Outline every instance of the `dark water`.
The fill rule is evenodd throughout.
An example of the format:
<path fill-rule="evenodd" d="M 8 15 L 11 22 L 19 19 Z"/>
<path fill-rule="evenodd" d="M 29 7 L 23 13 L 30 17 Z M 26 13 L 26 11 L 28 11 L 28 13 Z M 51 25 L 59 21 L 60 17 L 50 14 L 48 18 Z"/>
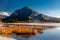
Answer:
<path fill-rule="evenodd" d="M 42 32 L 38 32 L 37 34 L 33 34 L 25 35 L 18 35 L 14 34 L 10 35 L 10 39 L 11 38 L 18 40 L 60 40 L 60 27 L 55 27 L 57 28 L 48 28 L 44 30 L 42 28 Z"/>

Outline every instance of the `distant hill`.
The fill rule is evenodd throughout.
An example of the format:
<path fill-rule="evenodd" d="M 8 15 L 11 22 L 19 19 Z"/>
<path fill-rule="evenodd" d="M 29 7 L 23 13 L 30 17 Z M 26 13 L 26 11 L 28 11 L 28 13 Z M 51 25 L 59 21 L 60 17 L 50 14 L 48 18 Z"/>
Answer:
<path fill-rule="evenodd" d="M 37 22 L 60 22 L 60 18 L 58 18 L 47 16 L 43 14 L 37 12 L 27 7 L 25 7 L 20 9 L 19 9 L 12 13 L 9 17 L 2 19 L 3 22 L 31 22 L 29 21 L 34 22 L 36 21 Z"/>

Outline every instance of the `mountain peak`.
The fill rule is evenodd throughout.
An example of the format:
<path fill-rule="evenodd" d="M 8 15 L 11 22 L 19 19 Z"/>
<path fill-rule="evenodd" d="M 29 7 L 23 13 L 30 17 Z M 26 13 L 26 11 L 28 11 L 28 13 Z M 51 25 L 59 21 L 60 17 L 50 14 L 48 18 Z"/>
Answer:
<path fill-rule="evenodd" d="M 27 7 L 23 7 L 24 9 L 27 8 L 26 9 L 30 7 L 25 6 Z"/>
<path fill-rule="evenodd" d="M 28 7 L 25 7 L 21 8 L 21 10 L 32 10 L 32 9 Z"/>

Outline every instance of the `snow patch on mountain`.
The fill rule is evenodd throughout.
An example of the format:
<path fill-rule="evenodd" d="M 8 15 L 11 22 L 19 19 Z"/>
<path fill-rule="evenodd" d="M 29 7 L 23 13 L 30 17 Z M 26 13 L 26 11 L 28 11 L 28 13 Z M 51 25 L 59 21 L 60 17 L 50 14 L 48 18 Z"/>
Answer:
<path fill-rule="evenodd" d="M 10 16 L 9 13 L 10 12 L 0 12 L 0 15 L 9 16 Z"/>

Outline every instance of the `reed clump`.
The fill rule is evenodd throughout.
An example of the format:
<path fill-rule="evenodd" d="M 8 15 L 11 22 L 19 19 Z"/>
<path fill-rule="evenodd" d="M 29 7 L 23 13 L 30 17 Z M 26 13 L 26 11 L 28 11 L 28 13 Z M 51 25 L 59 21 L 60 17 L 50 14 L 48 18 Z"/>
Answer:
<path fill-rule="evenodd" d="M 0 28 L 0 33 L 5 34 L 17 33 L 31 33 L 36 34 L 37 32 L 37 30 L 34 30 L 30 27 L 23 26 L 19 27 L 15 26 L 16 27 L 10 27 Z"/>
<path fill-rule="evenodd" d="M 33 33 L 33 34 L 37 33 L 37 30 L 34 30 L 30 27 L 22 26 L 24 27 L 14 27 L 14 33 Z"/>

